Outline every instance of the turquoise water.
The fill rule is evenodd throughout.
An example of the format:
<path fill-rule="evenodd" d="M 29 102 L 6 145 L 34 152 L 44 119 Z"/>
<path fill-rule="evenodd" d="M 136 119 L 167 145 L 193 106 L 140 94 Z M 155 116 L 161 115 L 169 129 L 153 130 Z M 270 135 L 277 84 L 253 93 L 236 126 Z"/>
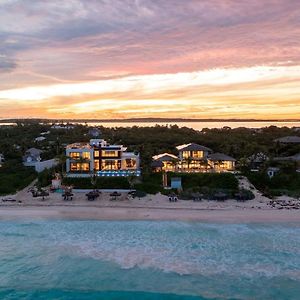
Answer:
<path fill-rule="evenodd" d="M 49 221 L 23 222 L 0 222 L 0 299 L 156 299 L 300 299 L 300 226 L 291 224 L 280 225 L 252 224 L 208 224 L 179 222 L 107 221 Z"/>

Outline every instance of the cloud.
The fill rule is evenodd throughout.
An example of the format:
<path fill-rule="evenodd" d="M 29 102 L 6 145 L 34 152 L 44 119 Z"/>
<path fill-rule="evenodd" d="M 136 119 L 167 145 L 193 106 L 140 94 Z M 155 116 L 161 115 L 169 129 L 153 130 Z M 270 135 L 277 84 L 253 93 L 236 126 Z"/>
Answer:
<path fill-rule="evenodd" d="M 15 62 L 12 60 L 3 55 L 0 55 L 0 73 L 5 73 L 10 72 L 16 68 L 17 66 L 16 62 Z"/>
<path fill-rule="evenodd" d="M 293 73 L 295 82 L 288 84 L 292 76 L 286 73 L 284 67 L 295 67 L 288 70 L 295 70 L 300 64 L 300 6 L 298 0 L 260 0 L 246 1 L 224 0 L 174 0 L 170 1 L 158 0 L 88 0 L 51 1 L 13 0 L 2 0 L 0 4 L 0 87 L 1 93 L 17 93 L 18 88 L 28 88 L 19 92 L 27 99 L 48 99 L 47 107 L 60 111 L 61 107 L 51 108 L 51 102 L 66 97 L 65 107 L 73 104 L 72 97 L 79 100 L 87 94 L 90 100 L 102 100 L 105 94 L 112 101 L 123 100 L 125 92 L 137 99 L 161 100 L 161 94 L 168 99 L 187 97 L 198 111 L 204 97 L 215 101 L 229 97 L 242 104 L 249 99 L 259 99 L 258 91 L 275 105 L 279 94 L 282 101 L 294 99 L 295 87 L 300 80 L 298 74 Z M 240 75 L 247 70 L 265 70 L 269 67 L 279 70 L 275 78 L 268 79 L 256 71 L 247 75 L 252 80 L 245 82 L 235 76 L 233 81 L 220 86 L 215 83 L 221 80 L 207 75 L 222 70 L 229 70 L 226 81 L 235 72 Z M 63 83 L 64 91 L 68 90 L 66 83 L 71 84 L 71 96 L 62 91 L 58 83 Z M 205 84 L 196 80 L 204 71 L 207 79 Z M 280 80 L 286 84 L 284 88 L 278 88 Z M 153 104 L 152 110 L 145 104 L 149 112 L 156 108 L 158 104 Z M 47 85 L 55 89 L 50 93 Z M 147 86 L 151 86 L 151 91 L 147 93 Z M 18 98 L 7 97 L 14 102 Z M 6 76 L 6 72 L 11 72 L 12 76 Z M 147 78 L 148 83 L 141 78 Z M 133 83 L 134 78 L 139 78 Z M 153 77 L 141 77 L 145 75 Z"/>

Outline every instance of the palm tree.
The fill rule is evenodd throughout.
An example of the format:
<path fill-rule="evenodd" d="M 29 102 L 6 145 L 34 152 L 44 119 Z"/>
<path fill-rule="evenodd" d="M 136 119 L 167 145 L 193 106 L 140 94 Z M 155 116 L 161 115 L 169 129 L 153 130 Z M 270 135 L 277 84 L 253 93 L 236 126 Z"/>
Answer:
<path fill-rule="evenodd" d="M 61 165 L 61 178 L 62 176 L 62 179 L 65 172 L 65 168 L 66 162 L 69 158 L 70 160 L 70 157 L 65 155 L 63 152 L 62 154 L 61 154 L 56 157 Z"/>
<path fill-rule="evenodd" d="M 98 176 L 97 178 L 96 169 L 93 169 L 93 175 L 91 177 L 91 183 L 93 187 L 94 192 L 96 187 Z"/>

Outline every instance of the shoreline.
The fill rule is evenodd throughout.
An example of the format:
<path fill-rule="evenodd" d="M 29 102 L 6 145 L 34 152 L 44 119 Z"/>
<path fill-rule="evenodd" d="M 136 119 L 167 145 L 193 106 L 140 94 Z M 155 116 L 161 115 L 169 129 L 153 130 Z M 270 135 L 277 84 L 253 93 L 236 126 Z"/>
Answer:
<path fill-rule="evenodd" d="M 259 210 L 255 209 L 199 209 L 177 208 L 156 208 L 128 207 L 116 206 L 112 207 L 98 206 L 58 206 L 54 205 L 48 206 L 2 206 L 0 210 L 0 221 L 11 221 L 16 220 L 20 221 L 35 220 L 87 220 L 120 221 L 176 221 L 219 223 L 300 223 L 300 212 L 292 210 L 271 210 L 263 209 Z"/>

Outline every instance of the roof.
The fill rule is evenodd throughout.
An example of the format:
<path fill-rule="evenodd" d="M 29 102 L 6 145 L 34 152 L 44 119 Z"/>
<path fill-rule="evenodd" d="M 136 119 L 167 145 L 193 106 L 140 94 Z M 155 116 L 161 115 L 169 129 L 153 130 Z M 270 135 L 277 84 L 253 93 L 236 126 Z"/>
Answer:
<path fill-rule="evenodd" d="M 39 156 L 43 151 L 39 149 L 35 148 L 28 148 L 30 149 L 26 150 L 26 154 L 29 154 L 35 156 Z"/>
<path fill-rule="evenodd" d="M 77 142 L 77 143 L 70 144 L 65 147 L 68 149 L 91 149 L 92 147 L 91 148 L 90 144 L 83 142 L 79 143 L 81 142 Z"/>
<path fill-rule="evenodd" d="M 281 161 L 300 161 L 300 153 L 296 154 L 292 156 L 282 157 L 278 157 L 274 158 L 274 160 Z"/>
<path fill-rule="evenodd" d="M 159 168 L 163 167 L 163 162 L 159 160 L 155 160 L 151 163 L 151 167 L 154 168 Z"/>
<path fill-rule="evenodd" d="M 93 128 L 89 129 L 89 135 L 96 137 L 99 137 L 101 135 L 101 131 L 97 128 Z"/>
<path fill-rule="evenodd" d="M 248 157 L 247 161 L 258 163 L 261 163 L 270 159 L 269 158 L 266 154 L 262 153 L 264 152 L 259 152 L 257 153 L 256 153 Z"/>
<path fill-rule="evenodd" d="M 214 161 L 235 161 L 237 160 L 229 156 L 222 153 L 213 153 L 215 154 L 210 154 L 208 157 L 209 160 Z"/>
<path fill-rule="evenodd" d="M 176 148 L 180 151 L 202 151 L 211 152 L 213 151 L 209 148 L 198 144 L 192 143 L 188 143 L 190 144 L 185 144 L 177 146 Z"/>
<path fill-rule="evenodd" d="M 268 171 L 270 171 L 277 172 L 281 170 L 277 167 L 269 167 L 267 170 Z"/>
<path fill-rule="evenodd" d="M 160 154 L 152 157 L 154 159 L 152 160 L 167 161 L 171 161 L 178 160 L 178 157 L 172 154 L 166 153 L 162 153 L 164 154 Z"/>
<path fill-rule="evenodd" d="M 300 143 L 300 137 L 298 136 L 284 136 L 286 137 L 282 137 L 274 140 L 275 142 L 284 143 Z"/>

